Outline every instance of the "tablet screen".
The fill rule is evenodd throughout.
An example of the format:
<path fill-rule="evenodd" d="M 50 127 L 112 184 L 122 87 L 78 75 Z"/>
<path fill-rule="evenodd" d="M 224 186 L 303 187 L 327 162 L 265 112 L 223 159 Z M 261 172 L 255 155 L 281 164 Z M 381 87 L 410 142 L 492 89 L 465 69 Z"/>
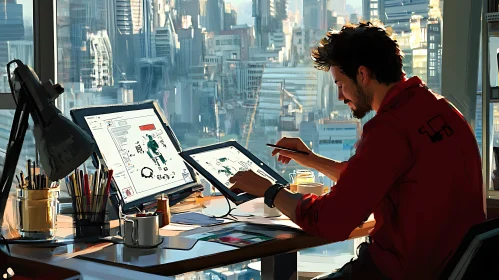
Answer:
<path fill-rule="evenodd" d="M 256 173 L 269 179 L 272 183 L 276 183 L 277 180 L 270 175 L 235 147 L 229 146 L 193 154 L 189 156 L 216 179 L 229 189 L 232 185 L 228 180 L 239 171 L 253 170 Z M 244 193 L 234 190 L 232 191 L 238 195 Z"/>
<path fill-rule="evenodd" d="M 194 181 L 184 162 L 163 126 L 161 121 L 153 109 L 142 109 L 138 110 L 94 115 L 84 117 L 96 142 L 108 168 L 113 169 L 115 182 L 123 197 L 125 204 L 157 193 L 181 186 Z"/>

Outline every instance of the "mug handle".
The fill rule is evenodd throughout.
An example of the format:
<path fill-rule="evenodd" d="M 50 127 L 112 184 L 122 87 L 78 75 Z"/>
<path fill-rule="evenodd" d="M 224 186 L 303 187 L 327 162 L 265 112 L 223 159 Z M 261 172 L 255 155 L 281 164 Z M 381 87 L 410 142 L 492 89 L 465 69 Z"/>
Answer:
<path fill-rule="evenodd" d="M 136 236 L 137 234 L 135 222 L 134 220 L 129 220 L 125 219 L 124 222 L 126 223 L 130 223 L 132 224 L 131 239 L 133 244 L 138 246 L 138 238 Z"/>

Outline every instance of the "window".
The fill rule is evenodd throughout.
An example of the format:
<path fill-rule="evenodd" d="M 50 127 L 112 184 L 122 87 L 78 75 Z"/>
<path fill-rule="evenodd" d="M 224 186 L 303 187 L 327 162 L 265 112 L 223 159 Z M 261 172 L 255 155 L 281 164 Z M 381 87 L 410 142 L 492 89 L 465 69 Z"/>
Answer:
<path fill-rule="evenodd" d="M 19 59 L 28 66 L 33 67 L 34 56 L 33 41 L 33 19 L 32 15 L 33 1 L 25 0 L 7 1 L 0 6 L 0 103 L 4 109 L 4 104 L 11 104 L 12 108 L 0 110 L 0 172 L 2 172 L 5 158 L 5 150 L 10 134 L 14 113 L 14 104 L 11 96 L 6 67 L 7 63 L 14 59 Z M 34 148 L 34 138 L 31 130 L 27 130 L 22 152 L 18 164 L 19 169 L 25 164 L 28 157 L 33 159 L 35 155 Z M 34 127 L 30 124 L 30 128 Z"/>
<path fill-rule="evenodd" d="M 24 0 L 20 1 L 8 1 L 0 6 L 0 89 L 0 93 L 10 93 L 5 65 L 13 59 L 19 59 L 25 64 L 33 67 L 34 52 L 33 47 L 33 32 L 32 23 L 33 25 L 32 8 L 33 2 L 28 0 Z"/>
<path fill-rule="evenodd" d="M 381 19 L 397 35 L 404 57 L 404 70 L 409 76 L 418 75 L 436 92 L 440 91 L 440 72 L 435 70 L 435 65 L 441 65 L 441 29 L 427 20 L 430 12 L 434 15 L 441 14 L 440 7 L 416 4 L 405 1 L 369 1 L 347 0 L 346 5 L 329 12 L 319 13 L 321 7 L 299 8 L 290 7 L 287 15 L 276 9 L 270 17 L 261 17 L 257 23 L 251 16 L 244 16 L 246 4 L 231 4 L 238 13 L 237 19 L 232 19 L 221 12 L 225 9 L 214 9 L 208 16 L 195 14 L 197 10 L 206 11 L 207 1 L 200 1 L 201 8 L 176 11 L 172 6 L 159 11 L 147 3 L 159 3 L 157 7 L 166 7 L 170 1 L 108 0 L 94 0 L 84 1 L 58 0 L 57 34 L 58 38 L 58 80 L 71 94 L 63 95 L 61 103 L 66 114 L 73 106 L 120 103 L 124 100 L 137 102 L 152 98 L 158 101 L 184 149 L 233 139 L 237 140 L 263 161 L 287 177 L 299 165 L 279 165 L 264 147 L 266 143 L 274 142 L 283 137 L 300 136 L 315 152 L 339 160 L 348 160 L 355 151 L 353 146 L 360 132 L 362 122 L 352 119 L 350 109 L 344 104 L 336 100 L 338 93 L 330 74 L 317 71 L 312 66 L 308 50 L 330 27 L 338 29 L 345 23 L 360 19 L 367 20 Z M 340 266 L 354 255 L 354 240 L 300 251 L 300 268 L 307 270 L 306 265 L 315 262 L 332 264 L 318 269 L 327 270 Z M 316 173 L 316 178 L 329 186 L 334 183 Z M 294 98 L 289 98 L 283 90 L 294 93 Z M 438 27 L 442 19 L 437 16 Z M 206 184 L 207 195 L 211 188 Z M 364 2 L 368 9 L 362 8 Z M 427 31 L 430 42 L 426 40 Z"/>

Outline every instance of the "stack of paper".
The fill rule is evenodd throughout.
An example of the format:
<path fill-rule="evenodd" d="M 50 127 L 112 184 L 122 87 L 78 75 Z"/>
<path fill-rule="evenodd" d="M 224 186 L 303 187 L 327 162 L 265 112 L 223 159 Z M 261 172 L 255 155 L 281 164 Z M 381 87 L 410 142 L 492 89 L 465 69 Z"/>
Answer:
<path fill-rule="evenodd" d="M 182 224 L 186 225 L 190 225 L 209 226 L 223 223 L 225 219 L 219 219 L 208 216 L 201 213 L 197 213 L 187 212 L 188 213 L 184 213 L 173 215 L 172 214 L 171 221 L 173 223 Z"/>

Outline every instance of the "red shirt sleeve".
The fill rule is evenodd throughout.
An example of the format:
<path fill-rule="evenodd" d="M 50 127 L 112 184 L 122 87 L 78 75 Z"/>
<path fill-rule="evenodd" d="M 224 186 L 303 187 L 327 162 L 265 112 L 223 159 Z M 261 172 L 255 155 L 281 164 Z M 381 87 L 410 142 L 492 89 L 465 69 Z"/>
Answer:
<path fill-rule="evenodd" d="M 304 231 L 328 240 L 332 242 L 346 240 L 354 229 L 360 225 L 373 211 L 375 206 L 379 203 L 388 192 L 394 183 L 412 164 L 411 150 L 408 138 L 398 123 L 385 119 L 370 120 L 365 126 L 363 135 L 355 154 L 348 162 L 348 166 L 342 174 L 339 180 L 330 193 L 319 197 L 311 194 L 304 195 L 298 204 L 296 210 L 296 222 Z"/>

